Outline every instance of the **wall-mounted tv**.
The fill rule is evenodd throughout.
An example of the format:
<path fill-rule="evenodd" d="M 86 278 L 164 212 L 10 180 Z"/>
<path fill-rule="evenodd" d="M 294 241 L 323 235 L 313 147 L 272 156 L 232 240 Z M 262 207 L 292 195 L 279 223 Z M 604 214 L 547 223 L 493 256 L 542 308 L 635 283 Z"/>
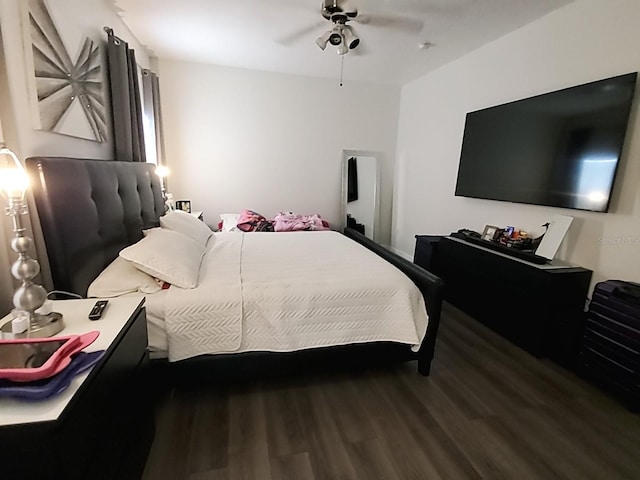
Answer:
<path fill-rule="evenodd" d="M 626 132 L 637 76 L 636 72 L 467 113 L 455 194 L 460 196 L 603 212 L 607 211 Z"/>

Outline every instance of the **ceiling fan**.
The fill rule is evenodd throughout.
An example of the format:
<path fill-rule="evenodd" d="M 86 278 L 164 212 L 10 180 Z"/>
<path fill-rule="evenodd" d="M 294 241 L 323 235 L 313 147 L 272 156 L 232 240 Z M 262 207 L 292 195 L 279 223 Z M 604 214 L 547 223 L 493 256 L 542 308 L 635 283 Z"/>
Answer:
<path fill-rule="evenodd" d="M 357 18 L 358 12 L 356 8 L 349 10 L 347 4 L 338 0 L 323 0 L 321 12 L 324 18 L 332 22 L 334 26 L 316 39 L 316 44 L 324 51 L 328 43 L 337 47 L 337 54 L 343 55 L 358 47 L 360 43 L 360 39 L 351 26 L 346 23 Z"/>
<path fill-rule="evenodd" d="M 338 55 L 344 55 L 357 48 L 361 45 L 360 39 L 354 28 L 347 23 L 351 21 L 366 25 L 400 29 L 412 33 L 417 33 L 421 31 L 424 25 L 422 21 L 418 19 L 385 14 L 372 14 L 366 15 L 360 14 L 357 8 L 348 0 L 323 0 L 321 6 L 321 14 L 323 18 L 333 24 L 327 31 L 316 39 L 316 43 L 323 51 L 329 43 L 336 47 Z M 287 44 L 297 40 L 326 22 L 322 22 L 301 29 L 288 36 L 281 39 L 280 43 Z"/>

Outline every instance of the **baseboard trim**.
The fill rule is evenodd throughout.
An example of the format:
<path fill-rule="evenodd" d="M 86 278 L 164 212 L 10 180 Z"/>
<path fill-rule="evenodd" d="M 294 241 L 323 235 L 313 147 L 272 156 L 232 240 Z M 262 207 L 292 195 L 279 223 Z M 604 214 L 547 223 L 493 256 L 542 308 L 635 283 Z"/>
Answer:
<path fill-rule="evenodd" d="M 389 245 L 383 245 L 384 247 L 403 258 L 408 261 L 413 262 L 413 256 L 402 251 L 396 248 Z"/>

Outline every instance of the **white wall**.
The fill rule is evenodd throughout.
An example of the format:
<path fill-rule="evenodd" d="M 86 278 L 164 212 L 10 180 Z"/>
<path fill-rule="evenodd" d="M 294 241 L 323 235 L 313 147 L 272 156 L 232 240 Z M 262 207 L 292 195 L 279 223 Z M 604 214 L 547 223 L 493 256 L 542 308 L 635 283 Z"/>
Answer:
<path fill-rule="evenodd" d="M 610 213 L 605 214 L 455 197 L 454 191 L 466 112 L 545 92 L 633 71 L 640 70 L 640 28 L 640 3 L 636 0 L 579 0 L 486 46 L 402 88 L 399 124 L 392 246 L 406 253 L 413 253 L 415 234 L 446 234 L 463 227 L 481 231 L 485 224 L 504 226 L 511 225 L 536 233 L 542 233 L 540 226 L 555 213 L 574 216 L 575 220 L 559 253 L 561 258 L 594 270 L 594 282 L 612 278 L 640 281 L 640 123 L 638 119 L 639 88 L 637 92 Z"/>
<path fill-rule="evenodd" d="M 248 207 L 270 218 L 282 210 L 303 214 L 319 213 L 332 224 L 340 223 L 342 151 L 348 149 L 380 152 L 382 187 L 382 224 L 388 225 L 381 235 L 381 243 L 388 243 L 400 89 L 394 87 L 348 82 L 339 88 L 338 81 L 256 71 L 160 59 L 159 68 L 167 163 L 171 171 L 168 184 L 176 199 L 191 199 L 194 210 L 204 210 L 207 224 L 216 225 L 219 213 L 232 213 Z"/>

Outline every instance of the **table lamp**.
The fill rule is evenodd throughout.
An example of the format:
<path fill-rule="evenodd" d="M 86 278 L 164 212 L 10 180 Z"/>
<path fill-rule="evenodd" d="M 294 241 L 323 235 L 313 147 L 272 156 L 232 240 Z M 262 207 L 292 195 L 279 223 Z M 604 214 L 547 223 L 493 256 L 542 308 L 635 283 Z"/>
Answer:
<path fill-rule="evenodd" d="M 166 187 L 166 178 L 169 176 L 170 172 L 169 168 L 163 165 L 158 165 L 155 170 L 156 175 L 159 177 L 161 185 L 161 190 L 162 198 L 165 203 L 166 207 L 165 208 L 169 210 L 173 209 L 171 204 L 174 197 L 170 194 L 167 194 Z"/>
<path fill-rule="evenodd" d="M 11 268 L 11 273 L 21 284 L 13 295 L 13 320 L 5 323 L 1 328 L 3 338 L 49 337 L 58 333 L 65 327 L 61 314 L 53 312 L 45 315 L 36 313 L 36 310 L 43 306 L 47 298 L 47 292 L 42 286 L 34 283 L 33 279 L 40 271 L 38 261 L 29 257 L 28 251 L 33 245 L 32 239 L 25 235 L 26 230 L 21 218 L 29 212 L 24 197 L 29 183 L 27 174 L 17 157 L 6 145 L 0 144 L 0 193 L 7 202 L 6 213 L 12 220 L 13 231 L 15 235 L 11 243 L 11 249 L 19 255 Z"/>

